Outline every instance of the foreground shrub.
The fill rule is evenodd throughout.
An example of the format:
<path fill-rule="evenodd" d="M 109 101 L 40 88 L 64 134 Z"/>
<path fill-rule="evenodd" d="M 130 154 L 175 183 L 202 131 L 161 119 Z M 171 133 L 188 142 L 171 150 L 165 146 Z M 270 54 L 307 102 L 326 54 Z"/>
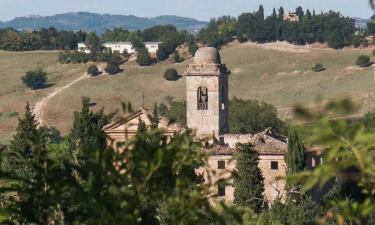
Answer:
<path fill-rule="evenodd" d="M 45 87 L 47 82 L 47 73 L 42 69 L 36 69 L 38 70 L 30 71 L 26 72 L 26 75 L 22 77 L 22 80 L 25 85 L 30 88 L 34 90 L 36 89 L 40 89 Z"/>
<path fill-rule="evenodd" d="M 317 63 L 312 67 L 312 71 L 315 72 L 320 72 L 326 69 L 323 64 L 319 63 Z"/>
<path fill-rule="evenodd" d="M 173 68 L 170 68 L 166 70 L 164 74 L 164 78 L 169 81 L 176 81 L 181 77 L 178 74 L 177 70 Z"/>
<path fill-rule="evenodd" d="M 97 66 L 96 65 L 93 65 L 89 66 L 89 67 L 87 71 L 87 74 L 94 76 L 99 75 L 100 73 L 100 72 Z"/>
<path fill-rule="evenodd" d="M 366 55 L 363 55 L 359 56 L 357 60 L 356 65 L 361 66 L 359 67 L 364 68 L 370 66 L 371 62 L 370 64 L 370 57 Z"/>

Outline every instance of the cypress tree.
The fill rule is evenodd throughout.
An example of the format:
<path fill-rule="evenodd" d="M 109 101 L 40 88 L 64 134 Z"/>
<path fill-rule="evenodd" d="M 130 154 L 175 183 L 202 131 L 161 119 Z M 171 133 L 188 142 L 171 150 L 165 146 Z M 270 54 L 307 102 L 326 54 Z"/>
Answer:
<path fill-rule="evenodd" d="M 147 128 L 145 123 L 141 118 L 140 116 L 138 119 L 138 124 L 137 133 L 138 135 L 142 135 L 146 133 L 147 132 Z"/>
<path fill-rule="evenodd" d="M 295 130 L 291 130 L 293 131 L 289 132 L 288 139 L 288 150 L 285 156 L 288 174 L 300 172 L 304 170 L 305 168 L 306 153 L 305 148 L 301 139 L 298 134 Z"/>
<path fill-rule="evenodd" d="M 238 151 L 237 158 L 237 163 L 236 168 L 238 175 L 234 179 L 235 190 L 234 194 L 235 198 L 235 203 L 238 205 L 248 207 L 252 209 L 258 213 L 264 208 L 265 204 L 263 193 L 264 191 L 264 179 L 258 166 L 259 155 L 250 143 L 244 144 L 237 143 L 236 147 Z"/>
<path fill-rule="evenodd" d="M 279 11 L 278 17 L 279 21 L 283 21 L 284 19 L 284 12 L 285 14 L 284 9 L 285 8 L 281 7 L 280 6 Z"/>
<path fill-rule="evenodd" d="M 158 110 L 158 105 L 156 104 L 155 103 L 151 119 L 151 124 L 153 129 L 158 128 L 158 126 L 160 118 Z"/>

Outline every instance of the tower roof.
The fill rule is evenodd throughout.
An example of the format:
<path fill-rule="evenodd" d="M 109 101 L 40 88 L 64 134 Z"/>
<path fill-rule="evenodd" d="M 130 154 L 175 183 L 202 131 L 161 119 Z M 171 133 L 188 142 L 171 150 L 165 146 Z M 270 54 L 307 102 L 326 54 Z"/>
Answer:
<path fill-rule="evenodd" d="M 221 64 L 221 58 L 219 52 L 216 48 L 210 47 L 201 47 L 203 48 L 199 48 L 195 54 L 194 59 L 194 64 L 199 64 L 203 65 L 208 64 Z"/>

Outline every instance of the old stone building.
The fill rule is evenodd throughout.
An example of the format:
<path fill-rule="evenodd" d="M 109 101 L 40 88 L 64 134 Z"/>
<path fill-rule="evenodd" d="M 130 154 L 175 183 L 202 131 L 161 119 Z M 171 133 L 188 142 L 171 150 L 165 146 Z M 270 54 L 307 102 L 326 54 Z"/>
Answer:
<path fill-rule="evenodd" d="M 299 22 L 299 16 L 294 12 L 286 12 L 283 17 L 284 22 L 285 21 L 294 22 Z"/>
<path fill-rule="evenodd" d="M 187 121 L 187 125 L 189 129 L 193 129 L 198 137 L 211 137 L 212 141 L 208 147 L 201 150 L 208 153 L 208 158 L 205 168 L 201 168 L 196 172 L 203 175 L 212 184 L 210 188 L 213 197 L 211 199 L 213 203 L 216 201 L 224 201 L 229 203 L 233 203 L 235 189 L 231 175 L 236 166 L 236 162 L 233 157 L 236 152 L 235 147 L 236 143 L 253 143 L 255 150 L 260 154 L 259 167 L 264 177 L 265 191 L 264 195 L 267 202 L 271 203 L 278 197 L 282 198 L 284 195 L 285 180 L 277 179 L 286 175 L 286 167 L 284 159 L 284 155 L 287 150 L 287 138 L 276 134 L 271 128 L 257 134 L 228 134 L 228 106 L 229 102 L 228 97 L 229 90 L 228 79 L 229 74 L 225 65 L 221 63 L 220 55 L 217 49 L 208 47 L 198 49 L 195 55 L 193 63 L 189 65 L 185 72 L 186 79 Z M 149 126 L 151 125 L 150 114 L 146 109 L 141 109 L 120 122 L 113 123 L 105 127 L 105 131 L 111 139 L 111 144 L 118 142 L 125 141 L 136 134 L 140 118 Z M 182 130 L 178 125 L 174 124 L 162 117 L 158 128 L 164 129 L 166 135 L 170 136 Z M 217 182 L 223 178 L 227 179 L 228 183 Z M 310 160 L 318 160 L 316 159 L 310 158 Z"/>

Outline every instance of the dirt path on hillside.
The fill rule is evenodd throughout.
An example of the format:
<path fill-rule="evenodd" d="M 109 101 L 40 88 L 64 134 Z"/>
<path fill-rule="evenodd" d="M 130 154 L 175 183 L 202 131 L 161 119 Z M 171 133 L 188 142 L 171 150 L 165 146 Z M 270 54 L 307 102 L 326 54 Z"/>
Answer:
<path fill-rule="evenodd" d="M 80 81 L 86 79 L 88 79 L 90 76 L 86 73 L 69 83 L 64 86 L 57 88 L 50 94 L 47 96 L 43 98 L 35 104 L 35 106 L 33 110 L 33 112 L 37 121 L 39 124 L 39 126 L 46 125 L 46 124 L 44 120 L 44 112 L 45 108 L 50 100 L 63 91 L 68 88 Z"/>

